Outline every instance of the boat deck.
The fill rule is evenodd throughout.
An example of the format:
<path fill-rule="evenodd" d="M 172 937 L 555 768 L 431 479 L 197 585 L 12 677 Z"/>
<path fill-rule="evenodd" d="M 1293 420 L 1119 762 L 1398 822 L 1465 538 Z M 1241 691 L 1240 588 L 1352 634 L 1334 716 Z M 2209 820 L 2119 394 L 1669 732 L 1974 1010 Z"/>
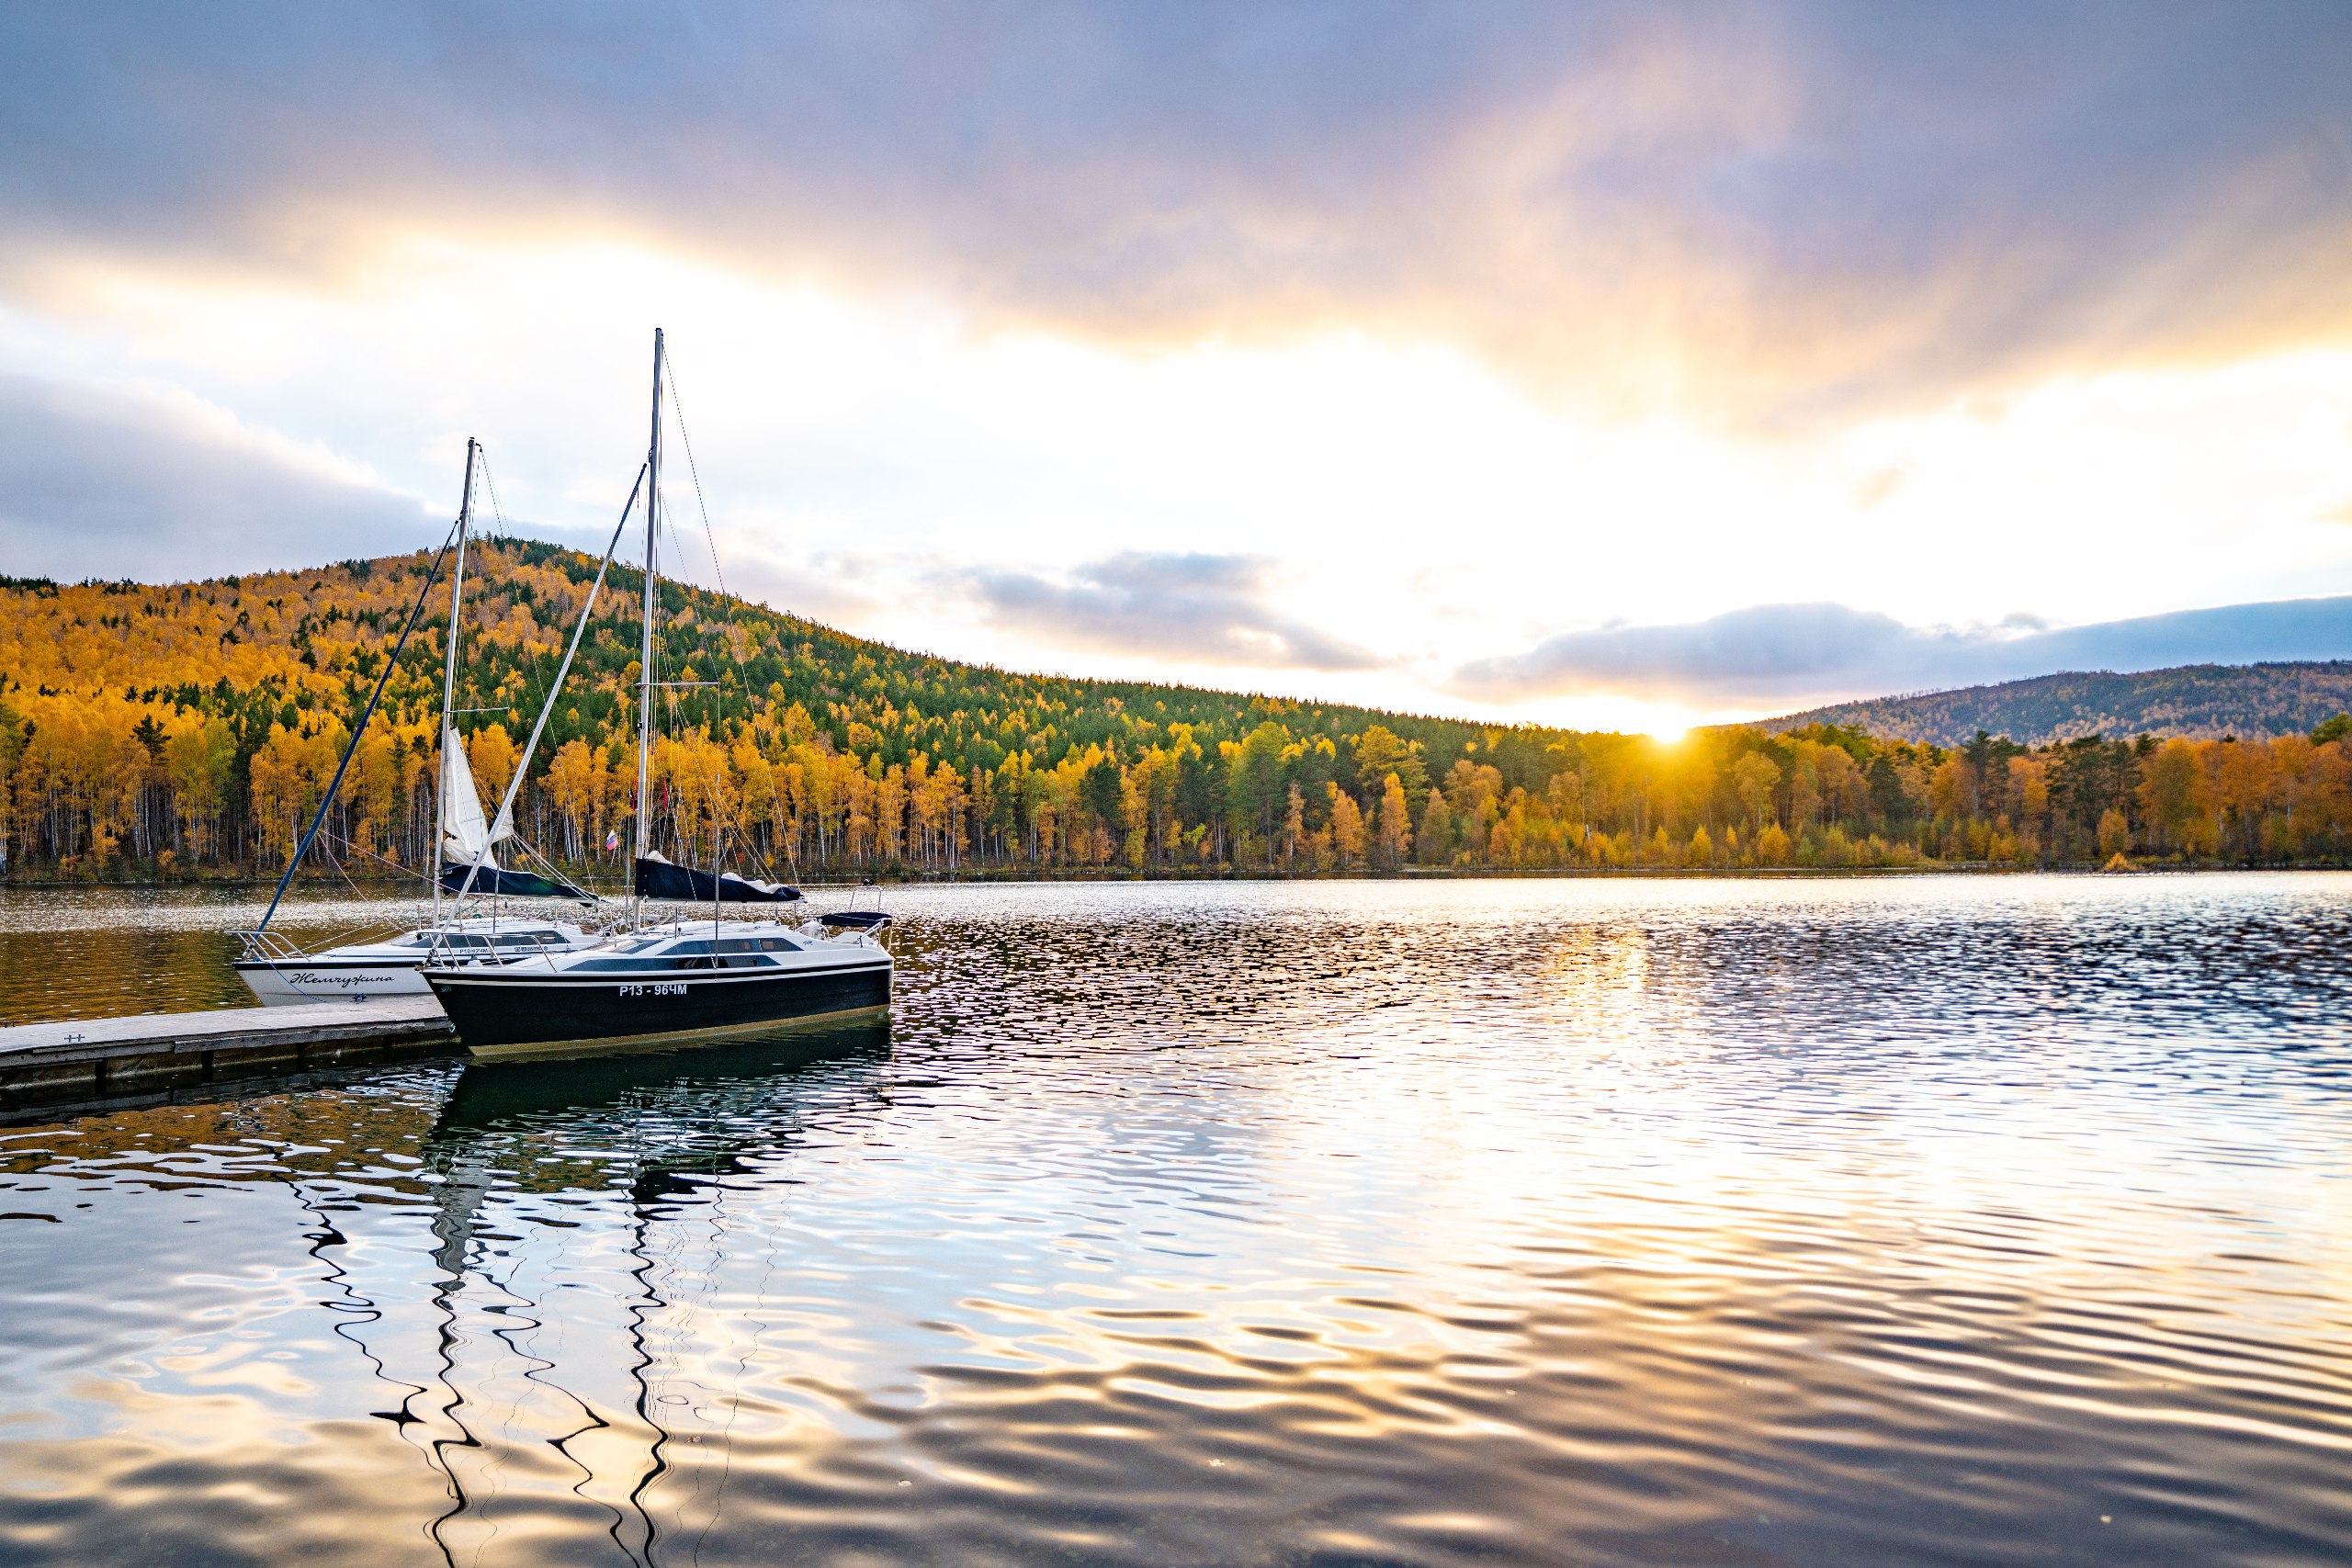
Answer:
<path fill-rule="evenodd" d="M 46 1022 L 0 1028 L 0 1110 L 25 1104 L 102 1099 L 168 1090 L 184 1085 L 290 1072 L 402 1053 L 448 1048 L 455 1042 L 452 1027 L 436 999 L 428 997 L 249 1008 Z"/>

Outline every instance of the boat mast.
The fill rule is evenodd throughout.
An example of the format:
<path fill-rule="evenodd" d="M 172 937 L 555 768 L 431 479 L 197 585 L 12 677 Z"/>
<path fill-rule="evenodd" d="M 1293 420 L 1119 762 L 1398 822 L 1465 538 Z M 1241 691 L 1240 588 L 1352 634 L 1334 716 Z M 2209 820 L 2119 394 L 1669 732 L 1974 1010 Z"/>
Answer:
<path fill-rule="evenodd" d="M 449 620 L 445 652 L 445 676 L 442 738 L 436 752 L 440 763 L 435 782 L 435 826 L 429 857 L 429 874 L 432 886 L 432 924 L 437 929 L 441 919 L 441 858 L 447 828 L 448 760 L 445 751 L 453 736 L 454 693 L 466 546 L 470 514 L 470 498 L 479 443 L 469 436 L 467 446 L 465 475 L 458 528 Z"/>
<path fill-rule="evenodd" d="M 651 805 L 649 794 L 650 756 L 652 714 L 654 624 L 657 607 L 656 540 L 662 434 L 661 412 L 663 347 L 662 330 L 657 327 L 654 339 L 654 357 L 646 498 L 646 547 L 639 692 L 639 724 L 636 812 L 632 873 L 632 897 L 640 919 L 642 899 L 635 895 L 637 866 L 648 853 Z"/>

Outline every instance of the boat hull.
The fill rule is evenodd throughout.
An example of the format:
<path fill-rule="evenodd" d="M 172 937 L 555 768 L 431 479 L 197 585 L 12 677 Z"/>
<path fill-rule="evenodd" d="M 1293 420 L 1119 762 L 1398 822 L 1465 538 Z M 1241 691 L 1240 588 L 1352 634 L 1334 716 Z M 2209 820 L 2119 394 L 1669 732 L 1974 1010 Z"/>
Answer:
<path fill-rule="evenodd" d="M 341 1000 L 363 1001 L 383 998 L 419 997 L 431 992 L 417 964 L 381 962 L 339 963 L 251 961 L 237 961 L 232 967 L 262 1006 L 305 1005 Z"/>
<path fill-rule="evenodd" d="M 892 966 L 885 956 L 873 962 L 737 974 L 725 971 L 647 976 L 644 979 L 435 970 L 423 972 L 469 1051 L 479 1055 L 522 1054 L 550 1049 L 727 1036 L 888 1009 L 890 1000 Z"/>

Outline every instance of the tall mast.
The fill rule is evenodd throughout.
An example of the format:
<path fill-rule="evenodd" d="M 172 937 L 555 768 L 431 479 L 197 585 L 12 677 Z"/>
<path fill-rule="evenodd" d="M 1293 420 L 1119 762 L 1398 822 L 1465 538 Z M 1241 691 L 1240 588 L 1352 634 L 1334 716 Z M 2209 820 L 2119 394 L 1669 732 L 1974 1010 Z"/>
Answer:
<path fill-rule="evenodd" d="M 471 489 L 478 450 L 477 440 L 468 438 L 464 483 L 458 528 L 448 628 L 446 639 L 443 731 L 436 751 L 440 763 L 435 783 L 435 826 L 429 856 L 432 888 L 432 922 L 439 926 L 442 893 L 440 860 L 446 835 L 447 805 L 446 784 L 449 765 L 446 751 L 453 732 L 454 682 L 457 661 L 466 545 L 469 524 Z"/>
<path fill-rule="evenodd" d="M 654 339 L 654 355 L 646 499 L 646 546 L 639 693 L 640 700 L 637 790 L 633 861 L 641 861 L 648 852 L 651 805 L 649 795 L 650 755 L 652 715 L 654 625 L 657 610 L 656 541 L 662 434 L 661 411 L 663 360 L 663 334 L 657 327 Z M 632 864 L 632 890 L 634 897 L 636 869 Z"/>

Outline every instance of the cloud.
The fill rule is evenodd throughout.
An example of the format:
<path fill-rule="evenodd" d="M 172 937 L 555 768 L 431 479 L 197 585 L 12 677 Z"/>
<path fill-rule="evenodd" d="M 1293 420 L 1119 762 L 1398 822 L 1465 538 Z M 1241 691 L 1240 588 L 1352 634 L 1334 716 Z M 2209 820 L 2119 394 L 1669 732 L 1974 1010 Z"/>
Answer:
<path fill-rule="evenodd" d="M 729 257 L 756 270 L 937 293 L 977 318 L 1154 342 L 1351 324 L 1450 338 L 1550 385 L 1618 397 L 1681 400 L 1782 421 L 1983 389 L 2082 363 L 2231 354 L 2352 327 L 2352 193 L 2342 173 L 2352 140 L 2352 10 L 2325 1 L 2253 7 L 1894 7 L 1859 0 L 1445 6 L 1322 0 L 1265 6 L 735 4 L 681 17 L 631 7 L 497 8 L 413 2 L 352 15 L 288 4 L 22 8 L 0 53 L 0 257 L 60 288 L 93 251 L 334 277 L 365 269 L 386 231 L 482 239 L 588 231 Z"/>
<path fill-rule="evenodd" d="M 1127 553 L 1080 566 L 1064 584 L 1024 573 L 980 571 L 965 580 L 990 624 L 1028 634 L 1038 640 L 1090 649 L 1141 654 L 1170 660 L 1266 669 L 1289 668 L 1332 671 L 1378 669 L 1394 661 L 1284 615 L 1268 601 L 1274 573 L 1271 563 L 1261 558 L 1235 555 Z"/>
<path fill-rule="evenodd" d="M 411 550 L 435 543 L 440 525 L 417 502 L 376 486 L 322 456 L 245 425 L 192 398 L 0 374 L 0 560 L 10 574 L 78 577 L 92 571 L 153 581 L 314 561 L 333 556 Z"/>
<path fill-rule="evenodd" d="M 1996 626 L 1962 629 L 1913 627 L 1886 615 L 1828 603 L 1754 606 L 1691 624 L 1606 627 L 1555 636 L 1524 654 L 1468 663 L 1455 671 L 1449 689 L 1485 700 L 1523 701 L 1571 694 L 1609 694 L 1731 706 L 1794 705 L 2003 681 L 2064 671 L 2142 671 L 2189 664 L 2352 658 L 2352 596 L 2238 604 L 2049 630 L 2030 616 L 2014 616 Z"/>

